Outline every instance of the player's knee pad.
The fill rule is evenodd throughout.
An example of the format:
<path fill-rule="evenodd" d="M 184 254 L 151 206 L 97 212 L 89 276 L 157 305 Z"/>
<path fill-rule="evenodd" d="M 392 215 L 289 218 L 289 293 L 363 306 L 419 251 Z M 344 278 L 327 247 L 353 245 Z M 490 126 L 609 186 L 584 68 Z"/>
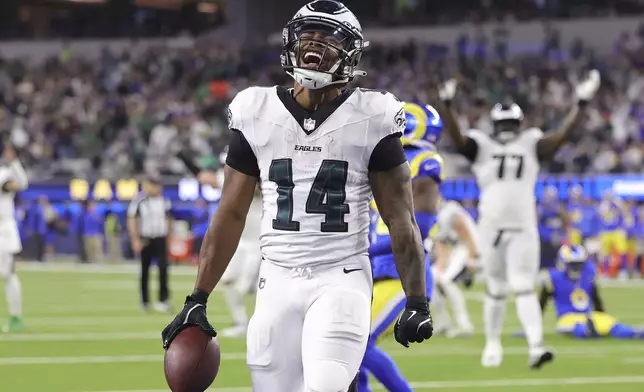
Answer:
<path fill-rule="evenodd" d="M 346 365 L 336 360 L 328 359 L 321 359 L 315 364 L 316 370 L 310 373 L 306 376 L 305 383 L 307 392 L 344 392 L 354 380 L 355 374 L 350 374 Z"/>

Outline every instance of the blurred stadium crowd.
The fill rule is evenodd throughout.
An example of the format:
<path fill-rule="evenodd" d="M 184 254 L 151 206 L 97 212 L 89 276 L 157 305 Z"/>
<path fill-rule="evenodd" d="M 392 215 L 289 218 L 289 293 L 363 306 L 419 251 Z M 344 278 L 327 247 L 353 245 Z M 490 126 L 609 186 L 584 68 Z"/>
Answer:
<path fill-rule="evenodd" d="M 24 58 L 0 59 L 0 132 L 21 150 L 33 177 L 40 178 L 64 175 L 87 176 L 93 173 L 110 178 L 152 170 L 180 175 L 186 171 L 179 161 L 167 158 L 171 145 L 180 145 L 194 150 L 206 167 L 217 167 L 219 154 L 226 144 L 225 107 L 238 91 L 250 85 L 268 85 L 290 83 L 278 66 L 279 48 L 267 48 L 249 53 L 223 46 L 208 47 L 202 50 L 158 48 L 139 49 L 134 41 L 128 50 L 118 54 L 105 49 L 99 59 L 88 59 L 66 47 L 58 56 L 37 63 Z M 611 54 L 598 55 L 581 39 L 566 48 L 557 41 L 557 31 L 544 25 L 547 32 L 541 51 L 510 55 L 502 30 L 492 37 L 463 35 L 450 47 L 410 43 L 402 47 L 373 46 L 365 58 L 370 76 L 358 80 L 357 85 L 391 91 L 403 100 L 433 101 L 440 80 L 456 75 L 462 80 L 463 91 L 457 103 L 463 127 L 490 128 L 487 112 L 495 102 L 514 100 L 526 111 L 527 124 L 548 130 L 554 128 L 569 109 L 571 101 L 571 82 L 592 66 L 602 71 L 602 89 L 580 134 L 585 136 L 580 143 L 568 145 L 546 169 L 553 173 L 631 173 L 642 171 L 644 155 L 640 143 L 644 137 L 644 61 L 638 51 L 629 52 L 624 48 L 641 48 L 644 41 L 644 25 L 639 32 L 626 32 Z M 457 160 L 449 164 L 452 175 L 462 174 L 466 166 Z M 449 153 L 449 146 L 443 146 L 443 153 Z"/>

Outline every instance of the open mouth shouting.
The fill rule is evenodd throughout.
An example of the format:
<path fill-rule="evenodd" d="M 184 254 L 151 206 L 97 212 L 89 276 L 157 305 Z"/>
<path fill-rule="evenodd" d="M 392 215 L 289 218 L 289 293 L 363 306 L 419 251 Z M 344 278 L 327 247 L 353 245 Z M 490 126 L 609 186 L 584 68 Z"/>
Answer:
<path fill-rule="evenodd" d="M 303 68 L 314 69 L 319 69 L 323 61 L 323 54 L 317 51 L 311 50 L 306 50 L 301 57 L 301 65 Z"/>

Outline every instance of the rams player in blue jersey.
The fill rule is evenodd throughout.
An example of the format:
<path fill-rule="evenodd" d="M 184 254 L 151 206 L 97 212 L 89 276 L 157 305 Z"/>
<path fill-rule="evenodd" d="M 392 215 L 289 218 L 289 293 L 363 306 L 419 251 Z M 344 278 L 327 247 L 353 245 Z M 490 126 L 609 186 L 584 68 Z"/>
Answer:
<path fill-rule="evenodd" d="M 622 270 L 627 270 L 627 257 L 628 245 L 626 228 L 630 218 L 630 212 L 622 199 L 617 196 L 610 190 L 604 192 L 602 199 L 597 209 L 599 218 L 600 228 L 599 241 L 600 239 L 600 258 L 605 271 L 615 264 L 614 257 L 618 258 L 617 262 Z"/>
<path fill-rule="evenodd" d="M 570 335 L 579 338 L 613 337 L 623 339 L 644 339 L 644 332 L 620 323 L 613 317 L 607 314 L 596 283 L 597 271 L 595 264 L 589 261 L 586 251 L 582 245 L 566 245 L 560 248 L 558 256 L 557 267 L 547 270 L 543 276 L 540 300 L 542 310 L 545 310 L 548 300 L 553 298 L 557 320 L 556 332 Z"/>
<path fill-rule="evenodd" d="M 579 185 L 575 185 L 570 188 L 568 196 L 568 202 L 566 207 L 570 222 L 570 226 L 568 232 L 568 240 L 573 245 L 583 245 L 586 241 L 591 240 L 596 237 L 598 229 L 597 224 L 597 212 L 595 206 L 587 200 L 583 199 L 583 188 Z"/>
<path fill-rule="evenodd" d="M 372 202 L 372 222 L 370 256 L 373 268 L 374 282 L 371 335 L 358 378 L 358 391 L 363 392 L 370 391 L 368 380 L 369 372 L 381 382 L 387 390 L 395 392 L 413 391 L 390 357 L 375 345 L 377 340 L 383 336 L 391 333 L 395 328 L 394 323 L 405 307 L 406 301 L 394 260 L 389 233 L 385 224 L 379 216 L 377 206 Z M 415 216 L 423 240 L 427 239 L 436 219 L 437 210 L 440 197 L 439 186 L 443 179 L 443 159 L 437 154 L 435 146 L 439 140 L 443 129 L 442 120 L 434 108 L 428 105 L 412 103 L 406 103 L 404 107 L 406 114 L 406 128 L 401 139 L 405 148 L 405 152 L 411 168 Z M 427 295 L 430 299 L 433 281 L 427 257 Z"/>
<path fill-rule="evenodd" d="M 549 266 L 554 266 L 558 248 L 566 240 L 568 225 L 568 216 L 562 203 L 560 202 L 557 189 L 552 186 L 546 187 L 542 201 L 537 207 L 539 220 L 539 229 L 541 245 L 541 263 L 542 267 Z"/>

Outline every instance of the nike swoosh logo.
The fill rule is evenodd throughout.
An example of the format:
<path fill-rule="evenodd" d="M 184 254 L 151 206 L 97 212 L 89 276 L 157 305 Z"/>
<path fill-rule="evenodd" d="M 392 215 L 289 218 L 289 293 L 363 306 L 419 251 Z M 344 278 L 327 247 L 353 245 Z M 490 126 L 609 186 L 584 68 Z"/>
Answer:
<path fill-rule="evenodd" d="M 191 313 L 197 308 L 201 307 L 205 307 L 204 305 L 200 304 L 196 304 L 188 311 L 185 317 L 183 324 L 186 324 L 188 320 Z"/>
<path fill-rule="evenodd" d="M 353 272 L 362 270 L 362 268 L 349 269 L 345 268 L 344 267 L 343 272 L 346 274 Z"/>
<path fill-rule="evenodd" d="M 420 329 L 423 325 L 431 322 L 431 320 L 429 319 L 426 320 L 420 323 L 419 324 L 417 327 L 417 333 L 418 333 Z"/>
<path fill-rule="evenodd" d="M 408 321 L 412 318 L 414 317 L 417 312 L 418 311 L 411 311 L 411 315 L 408 317 L 407 321 Z"/>

